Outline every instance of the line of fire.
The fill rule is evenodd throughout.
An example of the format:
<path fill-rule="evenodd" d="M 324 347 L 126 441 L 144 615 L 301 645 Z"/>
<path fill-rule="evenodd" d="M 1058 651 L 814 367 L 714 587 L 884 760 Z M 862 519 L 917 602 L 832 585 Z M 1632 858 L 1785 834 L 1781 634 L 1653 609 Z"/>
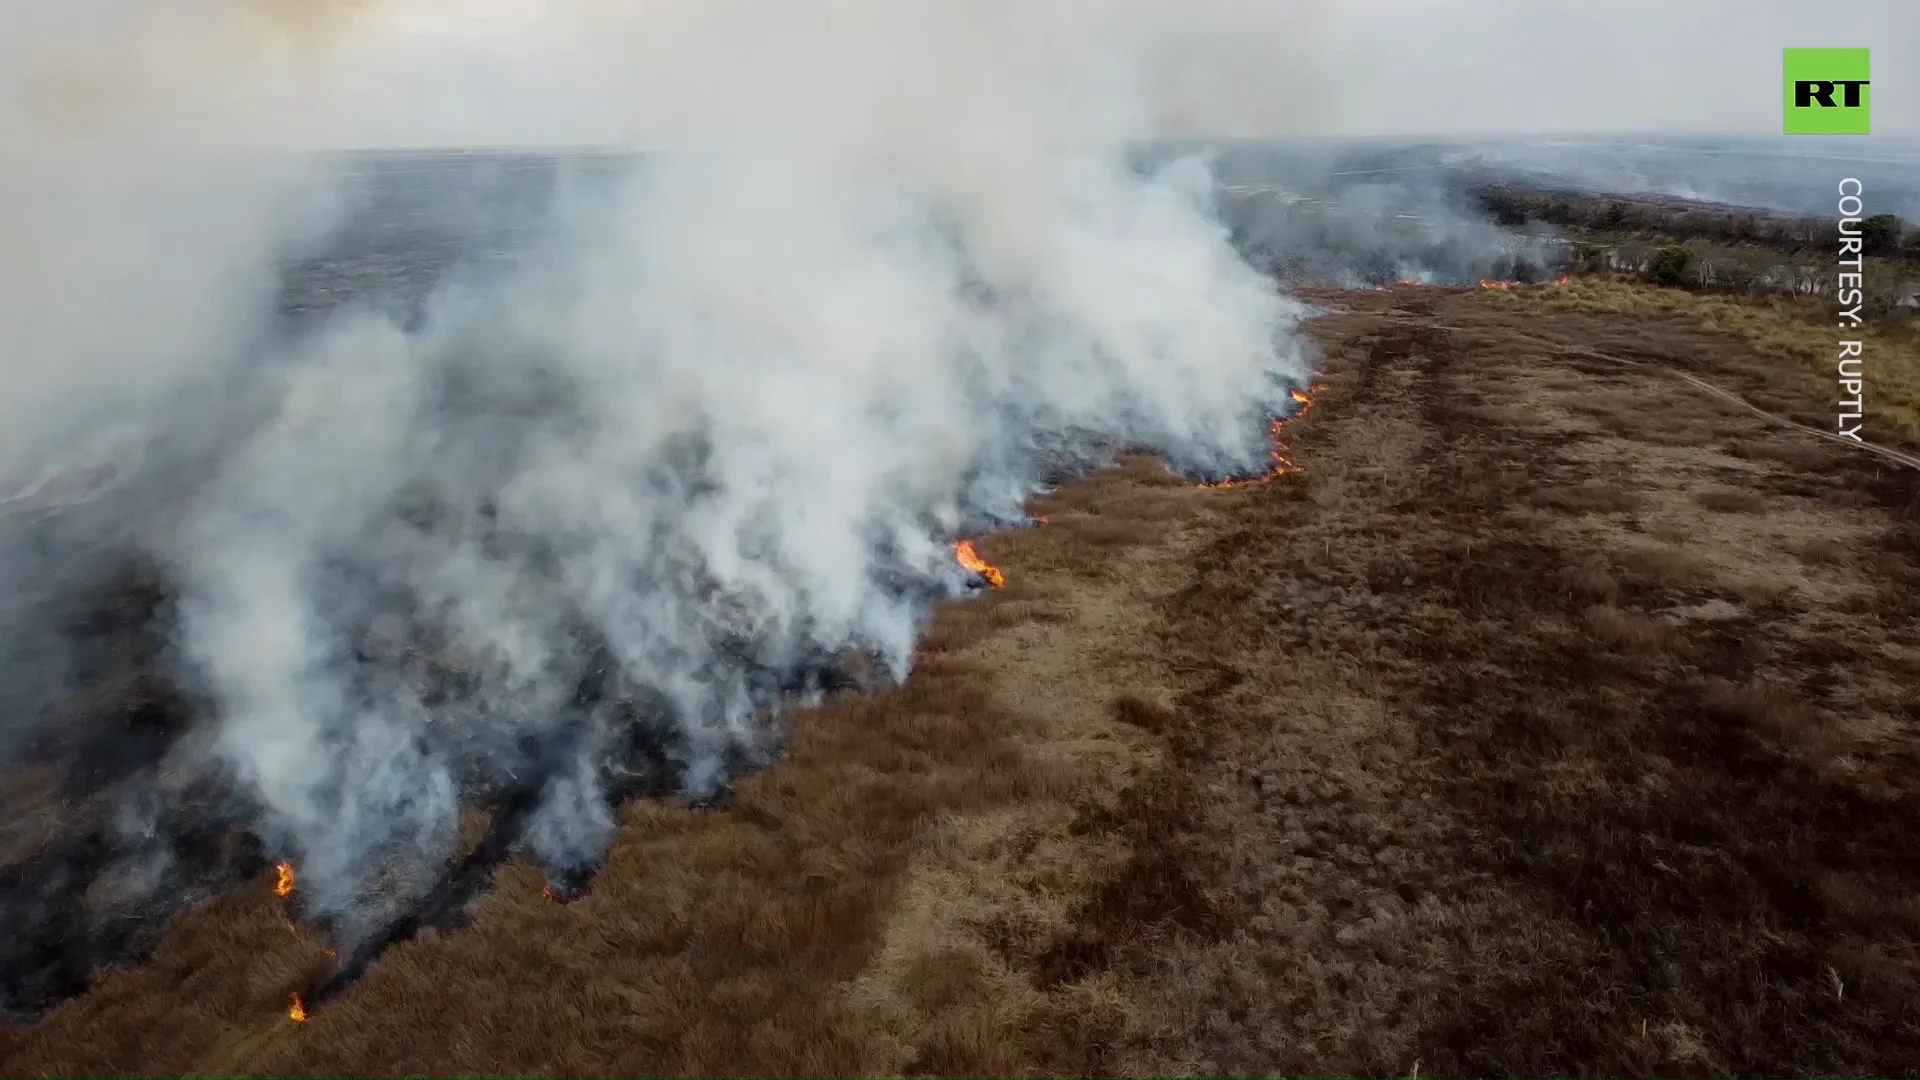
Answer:
<path fill-rule="evenodd" d="M 461 925 L 470 902 L 491 882 L 496 868 L 512 855 L 546 786 L 546 775 L 537 774 L 492 809 L 490 826 L 478 844 L 444 874 L 422 900 L 389 923 L 356 935 L 357 944 L 343 956 L 332 942 L 336 929 L 320 921 L 303 931 L 299 916 L 298 873 L 293 863 L 282 859 L 273 868 L 273 894 L 287 904 L 287 926 L 297 937 L 311 941 L 329 962 L 324 977 L 291 993 L 285 1015 L 290 1023 L 307 1024 L 317 1011 L 357 981 L 383 952 L 428 928 L 447 929 Z M 1265 472 L 1197 484 L 1200 489 L 1223 490 L 1259 485 L 1300 470 L 1286 437 L 1286 426 L 1309 408 L 1323 384 L 1289 390 L 1290 411 L 1269 420 L 1271 467 Z M 987 591 L 1006 588 L 1007 573 L 982 557 L 973 538 L 953 541 L 954 560 Z M 585 892 L 595 868 L 584 867 L 567 874 L 550 874 L 542 889 L 543 900 L 556 904 L 570 904 Z M 616 802 L 638 795 L 662 795 L 668 791 L 666 761 L 657 759 L 649 779 L 612 792 Z M 1035 516 L 1034 525 L 1048 524 L 1046 516 Z M 553 761 L 564 760 L 564 755 L 552 754 Z"/>

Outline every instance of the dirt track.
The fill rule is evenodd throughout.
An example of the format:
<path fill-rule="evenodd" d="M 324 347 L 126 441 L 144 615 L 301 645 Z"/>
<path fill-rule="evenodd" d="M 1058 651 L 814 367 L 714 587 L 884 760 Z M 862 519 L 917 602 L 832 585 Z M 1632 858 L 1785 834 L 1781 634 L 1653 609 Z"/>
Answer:
<path fill-rule="evenodd" d="M 803 715 L 789 760 L 743 784 L 728 811 L 629 807 L 611 864 L 576 904 L 542 903 L 537 870 L 513 864 L 464 930 L 402 945 L 351 992 L 301 1026 L 285 1020 L 286 997 L 325 966 L 318 944 L 288 931 L 268 880 L 183 921 L 150 964 L 115 976 L 0 1052 L 0 1073 L 967 1074 L 1911 1073 L 1920 1070 L 1920 741 L 1920 487 L 1913 472 L 1779 426 L 1655 372 L 1582 357 L 1565 346 L 1678 367 L 1774 412 L 1826 421 L 1796 372 L 1678 319 L 1639 319 L 1422 290 L 1326 298 L 1345 311 L 1319 321 L 1328 387 L 1288 432 L 1303 472 L 1235 491 L 1198 491 L 1142 460 L 1042 501 L 1047 527 L 982 541 L 1009 587 L 944 613 L 906 690 Z"/>

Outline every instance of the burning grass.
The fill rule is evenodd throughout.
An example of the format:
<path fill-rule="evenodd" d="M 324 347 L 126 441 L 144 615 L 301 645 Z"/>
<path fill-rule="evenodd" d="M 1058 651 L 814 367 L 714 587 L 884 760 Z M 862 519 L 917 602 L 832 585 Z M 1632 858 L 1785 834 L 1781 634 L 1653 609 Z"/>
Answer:
<path fill-rule="evenodd" d="M 979 576 L 994 588 L 1005 588 L 1005 577 L 1001 570 L 986 562 L 978 553 L 973 540 L 959 540 L 955 546 L 956 561 L 967 570 Z"/>
<path fill-rule="evenodd" d="M 1910 1073 L 1920 1069 L 1920 961 L 1912 952 L 1920 791 L 1913 782 L 1920 565 L 1914 479 L 1641 369 L 1582 362 L 1563 343 L 1682 358 L 1689 371 L 1788 409 L 1813 408 L 1801 363 L 1618 286 L 1578 282 L 1561 288 L 1345 293 L 1316 329 L 1327 345 L 1325 385 L 1285 424 L 1275 475 L 1225 494 L 1135 458 L 1037 501 L 1044 527 L 976 538 L 955 553 L 994 587 L 940 612 L 907 686 L 874 696 L 840 695 L 794 718 L 789 755 L 712 807 L 632 801 L 591 890 L 569 895 L 521 857 L 503 862 L 460 926 L 422 929 L 323 1007 L 311 995 L 334 960 L 285 922 L 300 885 L 291 865 L 181 917 L 148 963 L 114 973 L 0 1051 L 6 1074 L 811 1074 L 1062 1075 Z M 1580 407 L 1602 394 L 1616 423 Z"/>
<path fill-rule="evenodd" d="M 1302 413 L 1311 405 L 1313 393 L 1325 388 L 1317 385 L 1306 391 L 1295 389 L 1289 392 L 1294 408 L 1288 416 L 1275 418 L 1270 422 L 1271 454 L 1272 467 L 1264 474 L 1236 478 L 1232 477 L 1215 482 L 1199 484 L 1203 489 L 1222 490 L 1267 483 L 1281 476 L 1300 471 L 1300 467 L 1293 459 L 1286 432 L 1289 422 Z"/>

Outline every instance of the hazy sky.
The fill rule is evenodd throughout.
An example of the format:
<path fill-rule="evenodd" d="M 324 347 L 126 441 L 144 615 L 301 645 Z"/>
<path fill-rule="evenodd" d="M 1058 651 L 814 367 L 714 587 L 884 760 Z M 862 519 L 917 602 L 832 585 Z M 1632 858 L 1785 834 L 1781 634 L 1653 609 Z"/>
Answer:
<path fill-rule="evenodd" d="M 1920 135 L 1920 2 L 1913 0 L 1609 0 L 1603 3 L 1544 0 L 1350 0 L 1313 6 L 1284 0 L 1242 0 L 1229 6 L 1186 0 L 1133 4 L 1165 27 L 1195 12 L 1201 28 L 1186 34 L 1190 123 L 1213 134 L 1308 133 L 1365 134 L 1700 130 L 1778 134 L 1780 50 L 1788 46 L 1867 46 L 1873 48 L 1875 132 Z M 552 127 L 552 108 L 556 70 L 579 74 L 566 60 L 566 36 L 618 10 L 624 31 L 637 32 L 651 17 L 674 22 L 675 0 L 401 0 L 380 6 L 395 35 L 391 62 L 366 85 L 408 84 L 407 98 L 431 101 L 442 136 L 449 110 L 466 114 L 477 138 L 487 128 Z M 1029 0 L 1042 19 L 1100 6 L 1099 0 Z M 572 111 L 586 135 L 596 107 L 584 99 Z M 809 5 L 826 21 L 848 8 L 831 0 Z M 573 90 L 586 98 L 598 83 L 585 78 Z M 899 0 L 906 5 L 940 6 L 941 0 Z M 814 60 L 831 66 L 836 58 L 824 51 Z"/>
<path fill-rule="evenodd" d="M 1676 130 L 1773 134 L 1780 132 L 1780 49 L 1790 46 L 1870 46 L 1876 133 L 1920 135 L 1920 0 L 1161 0 L 168 0 L 0 0 L 0 92 L 12 81 L 40 122 L 117 114 L 161 131 L 160 104 L 198 133 L 230 133 L 240 112 L 274 138 L 365 144 L 642 143 L 706 126 L 745 130 L 793 115 L 809 126 L 877 108 L 922 109 L 923 125 L 940 126 L 948 97 L 1072 101 L 1077 109 L 1154 109 L 1158 133 L 1202 135 L 1567 133 Z"/>
<path fill-rule="evenodd" d="M 1341 29 L 1356 40 L 1361 64 L 1334 121 L 1343 131 L 1364 132 L 1720 130 L 1780 134 L 1781 50 L 1786 47 L 1871 47 L 1873 118 L 1877 133 L 1920 133 L 1920 4 L 1910 0 L 1832 0 L 1826 3 L 1773 0 L 1620 0 L 1572 3 L 1507 0 L 1375 0 L 1350 5 L 1351 22 Z"/>

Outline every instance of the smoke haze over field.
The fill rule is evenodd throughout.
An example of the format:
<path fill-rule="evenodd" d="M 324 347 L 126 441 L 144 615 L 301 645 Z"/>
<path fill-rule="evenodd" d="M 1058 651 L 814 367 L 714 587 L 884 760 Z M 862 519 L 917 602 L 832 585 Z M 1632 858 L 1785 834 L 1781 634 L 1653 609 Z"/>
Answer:
<path fill-rule="evenodd" d="M 92 877 L 23 872 L 0 883 L 5 916 L 24 930 L 0 952 L 0 1009 L 34 1006 L 58 980 L 21 976 L 35 948 L 108 947 L 101 928 L 194 896 L 180 816 L 244 825 L 301 868 L 300 898 L 353 951 L 421 904 L 452 847 L 459 804 L 515 792 L 534 853 L 561 875 L 592 865 L 607 841 L 612 796 L 663 756 L 687 793 L 711 792 L 734 766 L 778 748 L 773 706 L 818 687 L 851 652 L 901 676 L 928 602 L 968 587 L 949 542 L 969 530 L 1020 520 L 1023 496 L 1118 445 L 1154 448 L 1180 469 L 1214 476 L 1264 465 L 1267 421 L 1307 372 L 1291 329 L 1304 312 L 1234 250 L 1205 161 L 1174 156 L 1143 167 L 1128 148 L 1163 136 L 1439 127 L 1708 125 L 1777 111 L 1775 34 L 1800 33 L 1786 4 L 1609 6 L 1607 20 L 1502 4 L 1250 4 L 1234 0 L 825 0 L 814 4 L 492 0 L 18 0 L 0 20 L 0 753 L 29 747 L 99 812 L 85 845 Z M 356 190 L 310 148 L 519 144 L 644 146 L 648 156 L 560 172 L 524 228 L 430 192 L 422 213 L 516 235 L 512 260 L 438 280 L 409 302 L 314 302 L 297 322 L 275 317 L 286 265 L 310 275 L 350 235 L 367 274 L 401 242 L 357 231 Z M 1682 65 L 1675 26 L 1713 14 L 1765 54 L 1764 92 L 1710 71 L 1689 114 L 1653 81 L 1554 63 L 1564 93 L 1543 93 L 1555 44 L 1613 40 Z M 1263 237 L 1275 245 L 1391 245 L 1351 218 Z M 1913 115 L 1891 51 L 1877 60 L 1876 119 Z M 0 839 L 0 869 L 56 848 L 18 823 Z M 1907 5 L 1861 3 L 1852 17 L 1886 36 L 1914 21 Z M 1484 227 L 1446 220 L 1436 245 L 1490 244 Z M 128 726 L 165 735 L 125 751 Z"/>
<path fill-rule="evenodd" d="M 534 853 L 558 874 L 590 868 L 607 843 L 612 793 L 663 754 L 693 795 L 774 746 L 767 710 L 815 686 L 850 652 L 903 676 L 927 602 L 968 587 L 949 542 L 963 531 L 1020 519 L 1023 495 L 1120 445 L 1158 448 L 1176 465 L 1213 476 L 1264 464 L 1267 420 L 1306 373 L 1289 330 L 1302 312 L 1238 257 L 1211 213 L 1208 172 L 1190 159 L 1140 172 L 1123 150 L 1209 90 L 1186 76 L 1231 26 L 1227 7 L 1067 6 L 853 3 L 808 7 L 734 3 L 566 6 L 514 38 L 465 38 L 456 58 L 381 4 L 185 3 L 95 2 L 10 8 L 0 228 L 6 234 L 4 544 L 7 734 L 108 803 L 84 848 L 105 886 L 41 867 L 10 880 L 7 1008 L 28 1008 L 57 988 L 31 950 L 84 948 L 120 916 L 184 897 L 179 808 L 244 823 L 300 867 L 300 899 L 352 951 L 373 947 L 434 890 L 463 802 L 515 791 Z M 289 327 L 271 319 L 278 267 L 318 250 L 349 195 L 290 146 L 378 141 L 399 116 L 411 142 L 478 140 L 489 111 L 377 77 L 396 72 L 509 77 L 525 130 L 613 132 L 673 148 L 560 188 L 517 263 L 486 278 L 454 276 L 412 311 L 348 303 Z M 140 566 L 146 598 L 77 611 L 72 594 Z M 165 729 L 155 760 L 127 760 L 119 709 Z M 157 671 L 122 672 L 120 703 L 101 686 L 135 652 Z M 150 620 L 156 642 L 99 628 Z M 9 851 L 47 851 L 11 832 Z"/>

